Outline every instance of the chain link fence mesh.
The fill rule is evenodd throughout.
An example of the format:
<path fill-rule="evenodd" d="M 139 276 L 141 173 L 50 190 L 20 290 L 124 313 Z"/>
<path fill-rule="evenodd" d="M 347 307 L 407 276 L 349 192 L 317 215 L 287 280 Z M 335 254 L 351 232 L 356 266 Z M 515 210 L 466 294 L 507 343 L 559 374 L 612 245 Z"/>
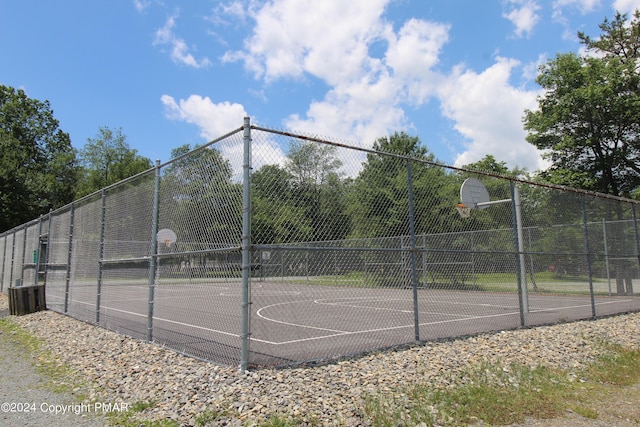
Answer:
<path fill-rule="evenodd" d="M 317 138 L 252 126 L 246 125 L 209 144 L 0 235 L 0 288 L 3 292 L 19 278 L 26 285 L 45 283 L 48 308 L 137 338 L 156 342 L 183 353 L 230 366 L 273 366 L 325 360 L 427 340 L 609 315 L 640 310 L 637 202 L 439 165 L 419 149 L 407 158 L 411 147 L 391 144 L 387 153 Z M 466 219 L 457 213 L 461 186 L 469 177 L 480 181 L 492 200 L 472 207 Z"/>

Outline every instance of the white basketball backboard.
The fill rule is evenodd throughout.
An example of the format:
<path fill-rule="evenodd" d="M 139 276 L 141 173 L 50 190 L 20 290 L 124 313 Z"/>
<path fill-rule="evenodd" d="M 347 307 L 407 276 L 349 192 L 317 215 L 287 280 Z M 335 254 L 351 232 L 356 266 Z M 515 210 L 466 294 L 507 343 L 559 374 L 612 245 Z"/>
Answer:
<path fill-rule="evenodd" d="M 157 236 L 157 241 L 168 246 L 171 246 L 177 239 L 176 233 L 170 229 L 162 229 L 158 231 Z"/>
<path fill-rule="evenodd" d="M 483 183 L 477 179 L 473 178 L 468 178 L 463 183 L 460 189 L 460 199 L 463 204 L 473 209 L 485 209 L 489 206 L 487 204 L 490 200 L 489 194 Z M 484 204 L 484 205 L 478 206 L 478 204 Z"/>

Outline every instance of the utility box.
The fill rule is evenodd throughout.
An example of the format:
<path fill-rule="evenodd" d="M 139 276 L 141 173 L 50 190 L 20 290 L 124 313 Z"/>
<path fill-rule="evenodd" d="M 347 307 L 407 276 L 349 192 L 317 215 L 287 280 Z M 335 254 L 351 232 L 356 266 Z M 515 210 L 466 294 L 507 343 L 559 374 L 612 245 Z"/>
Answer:
<path fill-rule="evenodd" d="M 21 282 L 16 280 L 16 286 L 8 288 L 9 309 L 11 315 L 23 315 L 32 313 L 39 311 L 46 310 L 45 285 L 25 286 L 20 286 Z"/>

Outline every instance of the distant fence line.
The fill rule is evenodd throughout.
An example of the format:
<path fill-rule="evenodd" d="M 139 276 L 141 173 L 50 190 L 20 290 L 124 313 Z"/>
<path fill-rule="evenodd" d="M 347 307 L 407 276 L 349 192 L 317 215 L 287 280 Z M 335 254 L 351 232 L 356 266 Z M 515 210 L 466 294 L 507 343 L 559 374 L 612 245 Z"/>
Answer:
<path fill-rule="evenodd" d="M 6 293 L 9 286 L 46 284 L 47 308 L 140 339 L 155 342 L 192 356 L 245 369 L 253 366 L 282 365 L 330 359 L 420 341 L 594 317 L 639 310 L 640 246 L 636 201 L 567 188 L 544 185 L 441 165 L 427 159 L 373 151 L 338 142 L 254 126 L 246 118 L 243 126 L 191 152 L 76 201 L 39 218 L 0 234 L 0 291 Z M 493 198 L 508 202 L 472 211 L 469 218 L 460 218 L 454 207 L 460 200 L 460 186 L 467 177 L 480 180 Z"/>

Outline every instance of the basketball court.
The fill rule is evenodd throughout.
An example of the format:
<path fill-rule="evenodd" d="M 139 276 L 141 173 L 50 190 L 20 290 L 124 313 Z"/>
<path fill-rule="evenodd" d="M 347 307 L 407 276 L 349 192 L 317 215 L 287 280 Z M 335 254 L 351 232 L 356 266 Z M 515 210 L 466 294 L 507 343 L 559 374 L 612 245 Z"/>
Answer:
<path fill-rule="evenodd" d="M 419 340 L 428 340 L 516 328 L 522 325 L 518 292 L 459 291 L 436 289 L 418 289 L 417 320 L 415 315 L 412 289 L 334 287 L 282 282 L 256 281 L 252 285 L 250 352 L 252 365 L 277 365 L 337 357 L 414 342 L 416 321 L 419 327 Z M 188 283 L 167 279 L 155 287 L 153 311 L 153 340 L 190 355 L 210 360 L 238 359 L 241 344 L 242 298 L 241 281 L 197 282 Z M 101 326 L 142 339 L 146 339 L 149 287 L 142 282 L 122 283 L 110 282 L 102 286 L 99 322 Z M 529 292 L 529 313 L 522 313 L 528 326 L 591 317 L 592 307 L 589 295 L 538 294 Z M 69 314 L 95 324 L 96 287 L 75 285 L 70 293 Z M 621 311 L 621 306 L 628 305 L 629 310 L 638 310 L 638 299 L 631 297 L 596 296 L 594 301 L 598 316 Z M 57 309 L 60 302 L 48 295 L 48 303 Z"/>

